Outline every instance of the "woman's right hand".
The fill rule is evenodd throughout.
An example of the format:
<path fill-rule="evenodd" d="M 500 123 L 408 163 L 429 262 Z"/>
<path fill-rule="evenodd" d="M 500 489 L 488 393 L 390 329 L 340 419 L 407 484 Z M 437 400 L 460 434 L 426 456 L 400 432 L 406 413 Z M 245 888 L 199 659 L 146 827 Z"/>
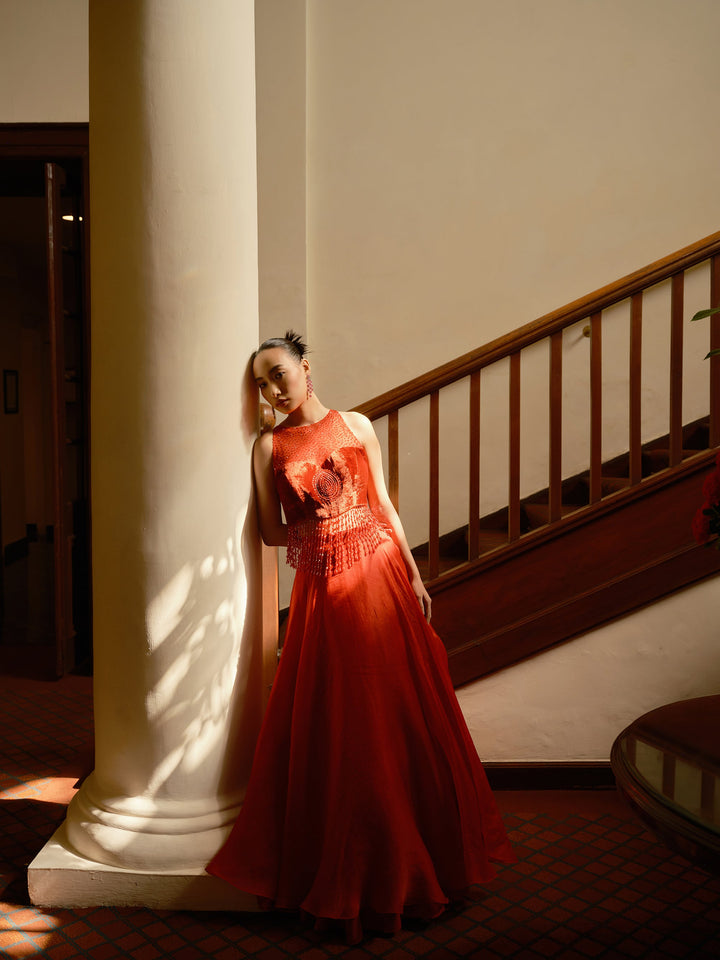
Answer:
<path fill-rule="evenodd" d="M 413 576 L 411 582 L 412 588 L 414 593 L 417 598 L 426 620 L 429 623 L 431 619 L 431 612 L 432 600 L 425 587 L 420 574 L 416 571 Z"/>

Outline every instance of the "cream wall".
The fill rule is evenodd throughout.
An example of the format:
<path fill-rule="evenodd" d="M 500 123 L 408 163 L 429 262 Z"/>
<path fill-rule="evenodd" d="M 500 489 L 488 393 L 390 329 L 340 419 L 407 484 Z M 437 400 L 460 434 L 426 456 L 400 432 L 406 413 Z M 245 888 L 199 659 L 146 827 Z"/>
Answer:
<path fill-rule="evenodd" d="M 308 305 L 319 382 L 332 404 L 352 405 L 531 320 L 717 229 L 720 218 L 720 129 L 713 122 L 720 71 L 716 52 L 720 6 L 712 0 L 419 0 L 307 0 L 308 123 Z"/>
<path fill-rule="evenodd" d="M 87 122 L 89 113 L 88 84 L 88 0 L 0 0 L 0 123 Z"/>
<path fill-rule="evenodd" d="M 255 13 L 257 102 L 260 106 L 257 117 L 258 184 L 258 206 L 261 214 L 258 225 L 261 339 L 282 334 L 289 327 L 306 331 L 306 37 L 305 0 L 256 0 Z"/>

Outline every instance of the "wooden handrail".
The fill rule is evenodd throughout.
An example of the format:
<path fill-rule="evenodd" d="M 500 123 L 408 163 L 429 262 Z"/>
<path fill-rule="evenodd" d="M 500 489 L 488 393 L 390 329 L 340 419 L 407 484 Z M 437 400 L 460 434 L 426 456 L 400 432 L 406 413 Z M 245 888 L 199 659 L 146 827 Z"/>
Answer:
<path fill-rule="evenodd" d="M 720 265 L 720 232 L 717 232 L 592 293 L 490 342 L 374 398 L 354 408 L 374 420 L 417 400 L 579 321 L 598 313 L 619 302 L 640 293 L 648 287 L 670 278 L 711 257 Z M 720 320 L 711 326 L 720 346 Z M 713 276 L 720 277 L 720 266 L 715 265 Z M 714 393 L 720 398 L 720 377 Z M 715 443 L 720 442 L 720 423 L 716 428 L 719 436 Z M 720 280 L 715 280 L 716 288 L 720 288 Z"/>

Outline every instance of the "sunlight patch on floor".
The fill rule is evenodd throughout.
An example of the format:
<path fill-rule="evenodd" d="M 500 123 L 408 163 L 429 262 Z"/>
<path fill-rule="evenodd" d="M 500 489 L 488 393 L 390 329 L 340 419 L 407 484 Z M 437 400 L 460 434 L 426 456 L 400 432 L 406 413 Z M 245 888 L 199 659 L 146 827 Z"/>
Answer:
<path fill-rule="evenodd" d="M 77 791 L 77 777 L 49 777 L 38 779 L 31 779 L 0 790 L 0 801 L 7 800 L 29 799 L 40 800 L 44 802 L 61 803 L 68 804 Z"/>

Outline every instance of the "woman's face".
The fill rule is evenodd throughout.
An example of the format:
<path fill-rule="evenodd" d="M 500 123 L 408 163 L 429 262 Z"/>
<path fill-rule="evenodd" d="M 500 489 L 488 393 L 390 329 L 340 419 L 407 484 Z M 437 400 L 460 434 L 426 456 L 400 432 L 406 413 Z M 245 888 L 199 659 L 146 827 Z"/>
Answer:
<path fill-rule="evenodd" d="M 307 397 L 307 374 L 309 366 L 306 360 L 298 361 L 283 347 L 273 347 L 261 351 L 256 357 L 253 363 L 253 374 L 263 397 L 275 409 L 287 415 L 301 405 Z"/>

